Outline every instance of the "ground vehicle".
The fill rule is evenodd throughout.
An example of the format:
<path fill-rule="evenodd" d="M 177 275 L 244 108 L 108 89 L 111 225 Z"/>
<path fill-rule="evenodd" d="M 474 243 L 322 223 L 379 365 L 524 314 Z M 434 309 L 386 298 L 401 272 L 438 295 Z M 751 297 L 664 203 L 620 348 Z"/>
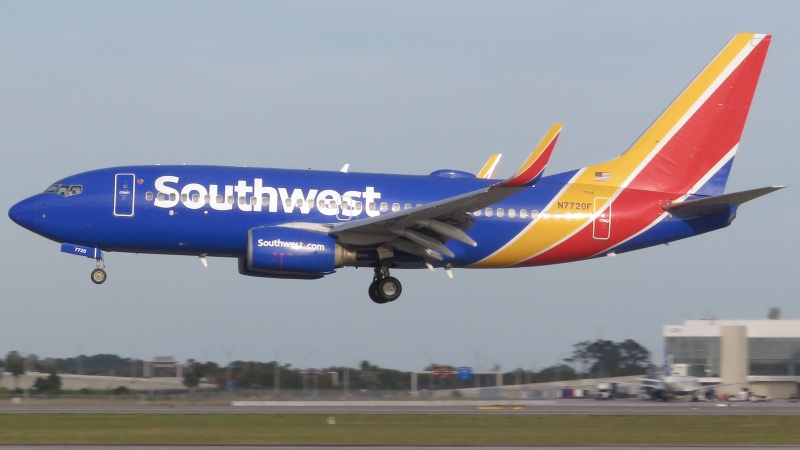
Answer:
<path fill-rule="evenodd" d="M 616 398 L 618 393 L 617 388 L 617 383 L 605 382 L 601 382 L 596 385 L 595 399 L 600 400 L 611 400 Z"/>

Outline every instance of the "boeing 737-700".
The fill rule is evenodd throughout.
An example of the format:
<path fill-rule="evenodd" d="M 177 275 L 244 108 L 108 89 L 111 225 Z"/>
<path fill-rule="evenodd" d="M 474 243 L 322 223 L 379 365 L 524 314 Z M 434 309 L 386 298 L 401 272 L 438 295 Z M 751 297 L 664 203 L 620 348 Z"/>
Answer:
<path fill-rule="evenodd" d="M 772 36 L 770 34 L 737 34 L 629 149 L 612 161 L 543 177 L 543 172 L 562 128 L 555 124 L 515 174 L 506 179 L 491 179 L 499 155 L 493 155 L 478 176 L 457 170 L 438 170 L 426 175 L 411 175 L 263 168 L 175 165 L 125 166 L 95 170 L 62 178 L 42 192 L 13 205 L 8 214 L 16 223 L 61 245 L 61 251 L 97 260 L 91 280 L 98 284 L 105 282 L 104 251 L 187 255 L 237 258 L 241 275 L 276 278 L 317 279 L 346 266 L 374 268 L 368 296 L 378 304 L 398 299 L 402 285 L 389 271 L 402 268 L 463 268 L 514 268 L 569 262 L 632 251 L 702 234 L 729 226 L 741 204 L 781 188 L 774 186 L 733 193 L 723 193 Z"/>

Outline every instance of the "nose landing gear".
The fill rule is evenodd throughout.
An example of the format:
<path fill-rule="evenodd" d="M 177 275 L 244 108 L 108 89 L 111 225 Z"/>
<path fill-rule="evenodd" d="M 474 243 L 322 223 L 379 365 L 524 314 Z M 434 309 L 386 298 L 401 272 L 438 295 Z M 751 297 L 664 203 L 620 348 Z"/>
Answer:
<path fill-rule="evenodd" d="M 98 258 L 96 261 L 96 268 L 91 273 L 91 278 L 92 282 L 99 285 L 105 282 L 107 278 L 107 275 L 104 269 L 104 264 L 102 258 Z"/>
<path fill-rule="evenodd" d="M 399 280 L 390 276 L 388 266 L 377 266 L 375 270 L 373 281 L 370 285 L 368 290 L 370 298 L 377 304 L 383 304 L 394 301 L 399 297 L 402 291 L 402 287 Z"/>

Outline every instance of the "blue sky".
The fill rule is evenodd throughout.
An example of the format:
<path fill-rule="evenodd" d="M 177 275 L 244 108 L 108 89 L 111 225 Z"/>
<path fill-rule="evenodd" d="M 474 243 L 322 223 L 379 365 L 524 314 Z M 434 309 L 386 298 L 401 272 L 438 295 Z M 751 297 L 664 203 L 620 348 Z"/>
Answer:
<path fill-rule="evenodd" d="M 320 2 L 192 1 L 150 2 L 46 2 L 0 1 L 0 153 L 0 206 L 4 209 L 67 175 L 96 168 L 126 164 L 191 163 L 336 170 L 348 162 L 352 171 L 422 174 L 444 168 L 477 171 L 491 152 L 505 154 L 497 176 L 509 176 L 554 121 L 566 124 L 547 172 L 551 174 L 610 159 L 623 152 L 737 31 L 772 33 L 773 40 L 728 186 L 731 191 L 784 183 L 790 188 L 744 206 L 733 226 L 713 234 L 608 259 L 532 269 L 455 271 L 455 280 L 426 270 L 398 272 L 405 291 L 399 301 L 378 307 L 366 297 L 371 271 L 350 268 L 314 282 L 255 279 L 239 276 L 234 260 L 210 259 L 206 270 L 192 257 L 107 254 L 109 282 L 97 287 L 88 280 L 94 262 L 60 253 L 58 245 L 28 232 L 7 219 L 0 221 L 4 256 L 0 276 L 3 291 L 0 354 L 13 350 L 53 357 L 108 353 L 144 358 L 161 355 L 227 362 L 227 358 L 286 362 L 302 368 L 370 362 L 382 366 L 415 371 L 432 362 L 467 366 L 542 369 L 570 354 L 573 344 L 585 339 L 637 340 L 661 358 L 661 327 L 691 318 L 765 318 L 770 307 L 781 307 L 784 318 L 797 318 L 796 267 L 798 213 L 793 191 L 798 179 L 797 75 L 800 71 L 800 5 L 790 1 L 560 2 Z"/>

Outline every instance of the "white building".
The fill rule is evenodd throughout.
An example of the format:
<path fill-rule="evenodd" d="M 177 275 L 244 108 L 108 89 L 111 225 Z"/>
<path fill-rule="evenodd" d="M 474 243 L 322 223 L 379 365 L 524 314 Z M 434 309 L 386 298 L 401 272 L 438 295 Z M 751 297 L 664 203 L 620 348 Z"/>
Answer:
<path fill-rule="evenodd" d="M 672 355 L 673 365 L 686 365 L 688 375 L 700 377 L 702 383 L 743 383 L 739 385 L 720 387 L 717 391 L 731 393 L 737 392 L 744 386 L 759 395 L 769 395 L 775 398 L 787 398 L 792 395 L 797 395 L 800 382 L 800 320 L 710 320 L 686 320 L 683 325 L 666 325 L 663 329 L 666 353 Z"/>

